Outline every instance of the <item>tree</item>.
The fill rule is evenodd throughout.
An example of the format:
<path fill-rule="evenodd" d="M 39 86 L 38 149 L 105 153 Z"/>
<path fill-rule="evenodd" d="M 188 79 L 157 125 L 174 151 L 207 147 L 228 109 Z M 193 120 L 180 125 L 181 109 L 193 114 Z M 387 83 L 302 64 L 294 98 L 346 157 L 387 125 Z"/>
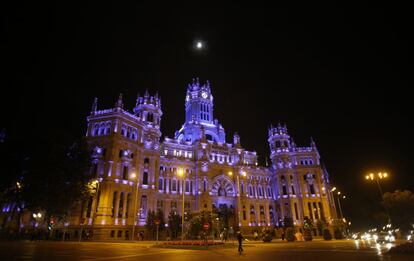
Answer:
<path fill-rule="evenodd" d="M 202 212 L 195 212 L 190 214 L 190 223 L 189 236 L 194 239 L 195 238 L 196 238 L 199 236 L 203 229 L 204 219 L 204 213 Z"/>
<path fill-rule="evenodd" d="M 28 170 L 25 174 L 22 181 L 23 189 L 22 191 L 24 200 L 27 204 L 27 208 L 32 211 L 37 211 L 41 210 L 46 212 L 46 221 L 49 222 L 52 216 L 58 219 L 65 220 L 70 214 L 72 207 L 80 201 L 84 200 L 89 193 L 87 184 L 92 178 L 90 170 L 90 153 L 85 140 L 81 140 L 77 141 L 63 132 L 50 134 L 42 140 L 40 136 L 43 145 L 32 149 L 29 153 L 30 157 L 28 161 Z"/>
<path fill-rule="evenodd" d="M 286 240 L 290 242 L 295 241 L 296 238 L 294 234 L 294 229 L 292 227 L 288 227 L 285 232 L 286 234 Z"/>
<path fill-rule="evenodd" d="M 176 213 L 178 212 L 171 212 L 168 217 L 169 231 L 170 229 L 171 234 L 171 238 L 173 238 L 174 239 L 178 237 L 178 234 L 181 229 L 181 216 Z"/>
<path fill-rule="evenodd" d="M 319 234 L 322 234 L 325 229 L 327 228 L 327 224 L 325 220 L 326 219 L 318 219 L 317 222 L 316 226 Z"/>
<path fill-rule="evenodd" d="M 294 226 L 293 219 L 291 217 L 287 217 L 287 215 L 284 219 L 283 224 L 284 229 L 291 227 L 292 229 Z"/>
<path fill-rule="evenodd" d="M 163 212 L 159 209 L 158 208 L 157 212 L 153 211 L 149 211 L 147 215 L 146 225 L 145 226 L 151 238 L 155 238 L 157 229 L 157 225 L 155 223 L 156 219 L 157 220 L 160 222 L 158 226 L 158 230 L 159 232 L 163 230 L 165 228 L 165 224 Z"/>
<path fill-rule="evenodd" d="M 397 189 L 395 192 L 388 192 L 384 193 L 383 198 L 383 203 L 389 210 L 389 211 L 394 228 L 399 228 L 405 231 L 409 230 L 411 226 L 412 222 L 414 222 L 414 195 L 411 191 L 407 190 L 402 191 Z"/>
<path fill-rule="evenodd" d="M 324 240 L 331 240 L 332 238 L 332 236 L 329 230 L 330 229 L 325 228 L 324 230 L 323 228 L 323 236 Z"/>

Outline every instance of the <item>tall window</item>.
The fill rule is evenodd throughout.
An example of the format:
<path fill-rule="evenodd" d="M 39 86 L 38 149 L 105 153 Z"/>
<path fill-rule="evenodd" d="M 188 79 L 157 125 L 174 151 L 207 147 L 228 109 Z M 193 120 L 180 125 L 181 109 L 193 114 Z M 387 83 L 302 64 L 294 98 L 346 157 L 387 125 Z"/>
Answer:
<path fill-rule="evenodd" d="M 188 180 L 186 180 L 185 187 L 185 192 L 190 192 L 190 181 Z"/>
<path fill-rule="evenodd" d="M 147 116 L 147 121 L 149 122 L 153 122 L 153 114 L 152 113 L 148 113 Z"/>
<path fill-rule="evenodd" d="M 310 202 L 308 202 L 308 208 L 309 214 L 311 219 L 313 219 L 313 213 L 312 206 Z"/>
<path fill-rule="evenodd" d="M 172 181 L 172 191 L 177 191 L 177 182 L 174 178 Z"/>
<path fill-rule="evenodd" d="M 313 207 L 315 219 L 319 219 L 318 208 L 317 210 L 317 205 L 314 201 L 313 206 Z"/>
<path fill-rule="evenodd" d="M 92 171 L 93 175 L 96 175 L 97 177 L 98 173 L 98 163 L 96 162 L 94 162 L 92 167 Z"/>
<path fill-rule="evenodd" d="M 315 189 L 313 184 L 311 184 L 309 185 L 310 189 L 310 194 L 315 194 Z"/>
<path fill-rule="evenodd" d="M 122 191 L 120 194 L 119 208 L 118 211 L 118 217 L 121 218 L 122 218 L 124 206 L 124 194 Z"/>
<path fill-rule="evenodd" d="M 123 171 L 122 176 L 124 180 L 127 180 L 128 178 L 128 166 L 124 166 L 123 169 Z"/>
<path fill-rule="evenodd" d="M 163 190 L 163 178 L 159 178 L 159 179 L 158 187 L 159 185 L 158 189 L 160 190 Z"/>
<path fill-rule="evenodd" d="M 129 210 L 131 203 L 131 193 L 128 193 L 127 197 L 126 212 L 126 218 L 128 218 L 129 214 Z"/>
<path fill-rule="evenodd" d="M 205 179 L 203 182 L 203 191 L 205 192 L 207 189 L 207 182 Z"/>
<path fill-rule="evenodd" d="M 117 193 L 119 192 L 115 191 L 113 194 L 112 210 L 112 217 L 114 217 L 116 208 L 117 197 Z"/>
<path fill-rule="evenodd" d="M 292 194 L 295 195 L 295 190 L 293 184 L 291 187 Z"/>
<path fill-rule="evenodd" d="M 148 172 L 145 171 L 143 174 L 143 184 L 147 185 L 148 183 Z"/>
<path fill-rule="evenodd" d="M 296 220 L 299 220 L 298 209 L 297 204 L 295 201 L 294 206 Z"/>
<path fill-rule="evenodd" d="M 320 211 L 321 215 L 321 219 L 324 219 L 325 217 L 325 215 L 323 207 L 321 202 L 318 202 L 318 204 Z"/>
<path fill-rule="evenodd" d="M 285 185 L 282 186 L 283 195 L 287 195 L 287 190 Z"/>

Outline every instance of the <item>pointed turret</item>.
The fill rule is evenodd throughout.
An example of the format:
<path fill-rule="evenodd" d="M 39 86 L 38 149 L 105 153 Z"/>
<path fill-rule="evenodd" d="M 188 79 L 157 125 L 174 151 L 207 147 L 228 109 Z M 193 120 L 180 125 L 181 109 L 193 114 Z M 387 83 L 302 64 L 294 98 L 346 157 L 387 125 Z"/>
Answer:
<path fill-rule="evenodd" d="M 311 137 L 311 141 L 310 144 L 312 148 L 316 149 L 316 145 L 313 139 L 313 137 Z"/>
<path fill-rule="evenodd" d="M 96 112 L 97 111 L 98 99 L 96 96 L 94 99 L 94 101 L 92 105 L 91 111 L 91 115 L 94 115 Z"/>
<path fill-rule="evenodd" d="M 115 104 L 115 108 L 123 109 L 123 97 L 122 93 L 120 93 L 117 101 Z"/>

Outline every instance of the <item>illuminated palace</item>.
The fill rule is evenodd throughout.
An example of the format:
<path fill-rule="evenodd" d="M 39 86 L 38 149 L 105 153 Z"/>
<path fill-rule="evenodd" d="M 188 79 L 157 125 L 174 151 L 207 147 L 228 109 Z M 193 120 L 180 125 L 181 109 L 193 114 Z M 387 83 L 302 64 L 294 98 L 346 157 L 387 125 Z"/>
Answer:
<path fill-rule="evenodd" d="M 88 121 L 86 136 L 89 144 L 93 150 L 93 170 L 99 179 L 98 190 L 88 207 L 83 208 L 81 218 L 73 216 L 70 221 L 70 225 L 79 225 L 80 220 L 84 220 L 85 226 L 93 226 L 95 238 L 129 238 L 135 221 L 136 228 L 145 225 L 148 211 L 162 209 L 166 219 L 171 211 L 179 214 L 223 207 L 234 208 L 236 221 L 243 230 L 250 231 L 264 227 L 280 225 L 285 217 L 291 217 L 298 228 L 302 227 L 305 216 L 315 220 L 323 218 L 329 222 L 336 216 L 334 204 L 330 194 L 328 174 L 321 166 L 319 153 L 313 140 L 308 147 L 297 147 L 288 133 L 286 126 L 270 127 L 268 131 L 268 141 L 271 153 L 271 167 L 258 166 L 258 155 L 253 151 L 248 151 L 243 148 L 239 135 L 235 132 L 231 143 L 227 143 L 225 129 L 213 115 L 214 101 L 209 83 L 202 84 L 196 79 L 188 86 L 185 98 L 185 122 L 172 138 L 165 138 L 162 142 L 160 126 L 162 116 L 161 101 L 157 94 L 153 97 L 146 92 L 144 96 L 138 96 L 132 112 L 125 110 L 121 94 L 114 108 L 99 110 L 96 97 Z"/>

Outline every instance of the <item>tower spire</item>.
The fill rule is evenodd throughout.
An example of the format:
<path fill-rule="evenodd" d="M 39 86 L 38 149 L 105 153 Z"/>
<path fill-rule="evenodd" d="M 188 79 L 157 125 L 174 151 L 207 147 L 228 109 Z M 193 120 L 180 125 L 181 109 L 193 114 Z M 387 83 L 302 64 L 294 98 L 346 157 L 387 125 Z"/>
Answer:
<path fill-rule="evenodd" d="M 91 112 L 92 115 L 96 113 L 97 109 L 98 99 L 97 97 L 94 97 L 94 101 L 92 105 Z"/>
<path fill-rule="evenodd" d="M 122 93 L 120 93 L 117 101 L 115 105 L 116 109 L 117 108 L 123 109 L 123 97 Z"/>

